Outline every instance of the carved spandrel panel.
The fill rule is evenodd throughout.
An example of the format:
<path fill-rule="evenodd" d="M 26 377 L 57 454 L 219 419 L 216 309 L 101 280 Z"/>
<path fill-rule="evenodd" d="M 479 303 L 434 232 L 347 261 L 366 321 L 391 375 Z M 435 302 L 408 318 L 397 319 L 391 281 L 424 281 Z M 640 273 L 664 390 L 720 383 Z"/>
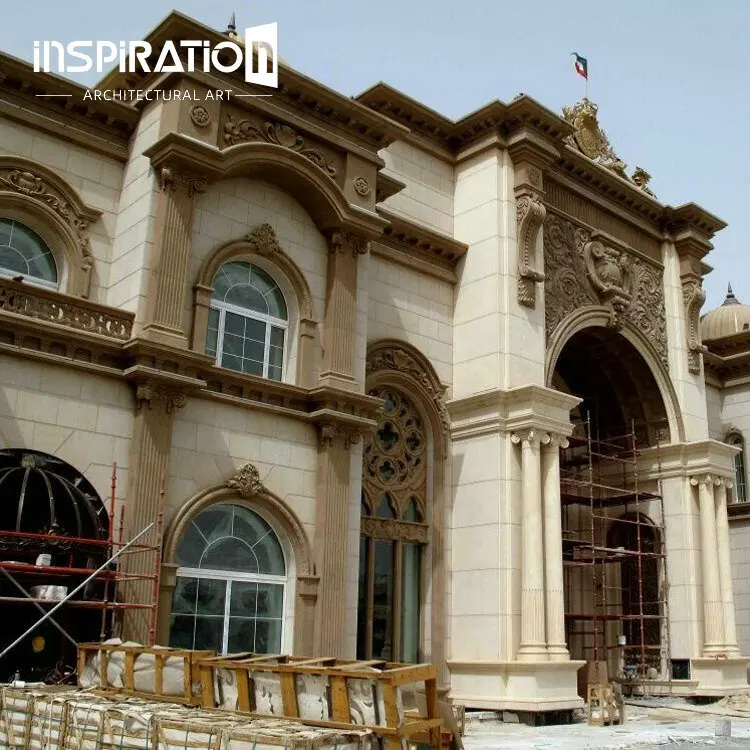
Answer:
<path fill-rule="evenodd" d="M 579 308 L 593 305 L 609 307 L 610 313 L 610 325 L 617 329 L 626 320 L 638 329 L 652 345 L 665 364 L 667 359 L 666 322 L 662 268 L 609 243 L 603 235 L 573 223 L 549 211 L 544 223 L 545 301 L 545 328 L 548 339 L 565 318 Z"/>

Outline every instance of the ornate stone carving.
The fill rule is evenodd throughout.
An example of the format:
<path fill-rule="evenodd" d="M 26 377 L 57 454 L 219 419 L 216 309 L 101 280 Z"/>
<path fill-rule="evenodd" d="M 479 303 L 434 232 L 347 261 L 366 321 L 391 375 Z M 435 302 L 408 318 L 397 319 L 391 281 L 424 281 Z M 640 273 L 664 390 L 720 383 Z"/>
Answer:
<path fill-rule="evenodd" d="M 367 537 L 391 539 L 399 541 L 427 544 L 429 528 L 425 525 L 400 521 L 363 516 L 360 525 L 361 536 Z"/>
<path fill-rule="evenodd" d="M 24 195 L 46 205 L 58 215 L 72 231 L 83 256 L 81 267 L 84 272 L 86 280 L 84 297 L 88 295 L 88 276 L 93 266 L 93 257 L 90 247 L 90 242 L 88 234 L 89 220 L 79 212 L 73 206 L 57 188 L 50 184 L 45 178 L 30 170 L 6 168 L 0 170 L 0 190 L 6 190 Z"/>
<path fill-rule="evenodd" d="M 630 178 L 626 172 L 627 165 L 615 152 L 608 138 L 598 122 L 598 106 L 585 97 L 581 101 L 571 107 L 563 107 L 563 118 L 575 128 L 575 133 L 567 138 L 568 143 L 586 156 L 611 170 L 621 177 L 629 181 L 649 195 L 655 197 L 651 190 L 647 186 L 651 177 L 642 167 L 637 167 Z"/>
<path fill-rule="evenodd" d="M 346 427 L 339 424 L 329 423 L 318 423 L 319 441 L 320 447 L 332 446 L 337 438 L 341 438 L 344 445 L 347 449 L 360 442 L 362 437 L 361 433 L 358 429 Z"/>
<path fill-rule="evenodd" d="M 268 490 L 261 481 L 259 473 L 256 467 L 251 463 L 247 463 L 239 469 L 237 473 L 225 483 L 227 487 L 235 490 L 244 498 L 249 498 L 261 494 L 268 494 Z"/>
<path fill-rule="evenodd" d="M 329 243 L 329 251 L 337 253 L 345 253 L 349 252 L 353 255 L 366 254 L 370 245 L 363 237 L 347 232 L 343 232 L 335 231 L 330 234 Z"/>
<path fill-rule="evenodd" d="M 207 108 L 201 105 L 196 104 L 191 107 L 190 112 L 190 119 L 196 127 L 205 128 L 209 126 L 211 122 L 211 116 Z"/>
<path fill-rule="evenodd" d="M 38 320 L 46 321 L 78 330 L 93 333 L 126 342 L 131 337 L 133 322 L 132 316 L 119 312 L 114 309 L 106 311 L 96 309 L 91 303 L 83 302 L 78 303 L 57 293 L 31 286 L 19 288 L 19 284 L 6 279 L 0 279 L 0 310 Z"/>
<path fill-rule="evenodd" d="M 364 177 L 360 176 L 355 178 L 353 183 L 355 191 L 360 195 L 364 197 L 370 194 L 371 190 L 368 181 Z"/>
<path fill-rule="evenodd" d="M 159 175 L 161 191 L 168 192 L 178 189 L 185 189 L 191 198 L 194 194 L 203 192 L 207 189 L 208 183 L 206 178 L 199 175 L 184 174 L 174 171 L 171 167 L 165 166 L 161 168 Z"/>
<path fill-rule="evenodd" d="M 700 310 L 706 298 L 700 277 L 683 279 L 683 298 L 686 316 L 687 330 L 688 364 L 689 373 L 699 374 L 701 369 L 701 357 L 708 349 L 701 343 L 700 324 Z"/>
<path fill-rule="evenodd" d="M 332 178 L 336 176 L 337 170 L 330 160 L 318 149 L 305 147 L 305 139 L 289 126 L 277 122 L 267 121 L 259 128 L 253 121 L 246 119 L 238 121 L 228 114 L 224 122 L 223 139 L 228 147 L 239 143 L 263 141 L 275 144 L 299 153 L 321 169 L 326 174 Z"/>
<path fill-rule="evenodd" d="M 321 447 L 332 446 L 334 441 L 338 434 L 338 429 L 336 424 L 323 423 L 318 425 L 319 439 L 319 443 Z"/>
<path fill-rule="evenodd" d="M 541 431 L 536 428 L 531 428 L 511 433 L 511 439 L 512 443 L 517 445 L 525 443 L 531 444 L 537 447 L 550 444 L 552 439 L 549 433 Z"/>
<path fill-rule="evenodd" d="M 544 281 L 545 277 L 544 273 L 537 269 L 536 246 L 539 230 L 543 225 L 546 214 L 546 210 L 541 200 L 534 196 L 528 194 L 518 197 L 516 206 L 517 212 L 518 264 L 518 303 L 534 309 L 536 300 L 536 283 Z"/>
<path fill-rule="evenodd" d="M 244 236 L 244 240 L 253 246 L 254 251 L 263 256 L 269 256 L 281 251 L 281 247 L 276 237 L 274 229 L 270 224 L 265 223 L 256 227 L 250 232 Z"/>
<path fill-rule="evenodd" d="M 599 233 L 579 226 L 549 211 L 544 226 L 544 260 L 547 280 L 545 286 L 545 327 L 548 338 L 566 317 L 583 306 L 605 305 L 610 309 L 610 325 L 617 327 L 627 320 L 645 336 L 665 364 L 667 364 L 666 335 L 666 319 L 663 286 L 663 271 L 658 266 L 615 246 Z"/>
<path fill-rule="evenodd" d="M 443 396 L 445 389 L 430 372 L 407 351 L 396 344 L 392 344 L 378 349 L 368 358 L 366 366 L 366 373 L 369 374 L 384 370 L 394 370 L 406 374 L 418 382 L 432 400 L 440 418 L 441 424 L 446 435 L 450 434 L 450 421 L 444 401 Z"/>
<path fill-rule="evenodd" d="M 171 414 L 172 412 L 185 406 L 186 400 L 184 393 L 150 381 L 146 381 L 137 384 L 135 397 L 136 403 L 136 410 L 139 411 L 145 408 L 150 410 L 154 402 L 159 402 L 163 403 L 167 414 Z"/>

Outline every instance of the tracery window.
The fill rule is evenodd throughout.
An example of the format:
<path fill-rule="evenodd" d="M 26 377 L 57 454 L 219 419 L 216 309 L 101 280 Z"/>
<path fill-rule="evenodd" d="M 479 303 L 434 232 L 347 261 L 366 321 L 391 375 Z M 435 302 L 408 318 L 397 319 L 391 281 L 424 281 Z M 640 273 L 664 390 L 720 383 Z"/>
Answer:
<path fill-rule="evenodd" d="M 735 455 L 734 460 L 735 478 L 734 485 L 734 502 L 741 503 L 747 502 L 747 490 L 745 468 L 745 448 L 743 436 L 737 433 L 732 433 L 727 438 L 727 443 L 736 447 L 740 448 L 740 452 Z"/>
<path fill-rule="evenodd" d="M 385 400 L 384 414 L 375 432 L 365 443 L 363 453 L 363 490 L 362 494 L 358 618 L 358 659 L 378 658 L 409 662 L 419 661 L 420 603 L 423 587 L 421 571 L 423 550 L 428 538 L 426 499 L 427 489 L 427 440 L 422 420 L 410 399 L 400 391 L 389 386 L 370 389 L 369 394 Z"/>
<path fill-rule="evenodd" d="M 53 253 L 41 237 L 27 226 L 17 221 L 6 218 L 0 218 L 0 276 L 16 277 L 21 276 L 28 282 L 56 289 L 58 284 L 58 272 Z"/>
<path fill-rule="evenodd" d="M 283 377 L 288 321 L 287 305 L 279 286 L 267 273 L 257 266 L 246 262 L 234 261 L 222 265 L 213 281 L 214 292 L 209 312 L 206 353 L 215 356 L 217 364 L 223 367 L 280 381 Z"/>
<path fill-rule="evenodd" d="M 265 520 L 244 506 L 229 504 L 219 504 L 202 511 L 189 524 L 178 546 L 176 560 L 179 566 L 173 598 L 170 629 L 170 646 L 182 648 L 215 650 L 221 653 L 241 652 L 278 653 L 282 652 L 282 631 L 287 573 L 283 551 L 276 535 Z"/>

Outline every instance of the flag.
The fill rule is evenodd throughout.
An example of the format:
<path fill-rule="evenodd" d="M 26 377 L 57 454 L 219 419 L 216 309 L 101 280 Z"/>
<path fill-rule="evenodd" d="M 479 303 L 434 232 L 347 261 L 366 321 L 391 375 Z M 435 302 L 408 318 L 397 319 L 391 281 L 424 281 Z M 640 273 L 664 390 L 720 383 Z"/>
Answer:
<path fill-rule="evenodd" d="M 588 80 L 588 70 L 587 59 L 575 52 L 572 53 L 575 58 L 574 66 L 577 73 L 585 79 Z"/>

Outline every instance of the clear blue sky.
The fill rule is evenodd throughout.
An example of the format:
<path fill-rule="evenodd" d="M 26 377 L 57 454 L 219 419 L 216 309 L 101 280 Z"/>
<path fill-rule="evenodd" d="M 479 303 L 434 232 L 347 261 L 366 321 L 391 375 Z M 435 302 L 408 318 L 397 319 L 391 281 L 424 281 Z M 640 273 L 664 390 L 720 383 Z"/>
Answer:
<path fill-rule="evenodd" d="M 730 223 L 715 239 L 715 249 L 708 259 L 714 270 L 706 279 L 707 308 L 722 303 L 728 280 L 741 300 L 750 304 L 750 135 L 747 128 L 750 121 L 750 0 L 590 0 L 582 2 L 498 0 L 382 0 L 364 2 L 353 0 L 184 0 L 176 9 L 222 31 L 234 10 L 238 27 L 278 21 L 280 54 L 293 67 L 349 96 L 383 80 L 453 119 L 462 116 L 492 99 L 508 100 L 523 91 L 557 112 L 583 95 L 583 80 L 574 74 L 570 53 L 575 50 L 589 59 L 590 98 L 598 103 L 600 120 L 617 152 L 631 169 L 638 164 L 652 174 L 652 188 L 661 201 L 675 205 L 693 200 Z M 34 40 L 140 39 L 174 7 L 162 0 L 97 1 L 1 0 L 0 49 L 30 61 Z M 79 82 L 93 84 L 92 78 L 81 77 Z"/>

